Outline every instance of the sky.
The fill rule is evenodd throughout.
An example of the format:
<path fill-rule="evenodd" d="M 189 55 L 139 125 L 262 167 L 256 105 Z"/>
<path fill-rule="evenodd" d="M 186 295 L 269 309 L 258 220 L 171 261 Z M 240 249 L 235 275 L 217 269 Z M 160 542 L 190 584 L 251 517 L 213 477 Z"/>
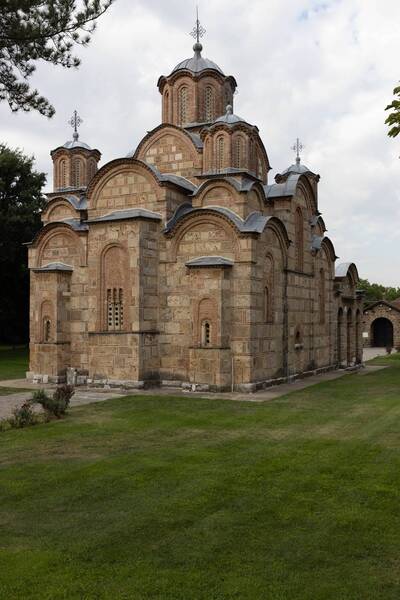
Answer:
<path fill-rule="evenodd" d="M 319 206 L 340 262 L 356 262 L 361 277 L 386 285 L 400 286 L 400 138 L 391 139 L 387 135 L 385 107 L 391 102 L 393 89 L 400 79 L 400 1 L 393 0 L 198 0 L 200 19 L 206 30 L 203 55 L 217 63 L 227 75 L 234 75 L 238 83 L 238 92 L 235 97 L 235 113 L 258 126 L 272 166 L 268 182 L 295 161 L 292 146 L 298 136 L 304 145 L 302 160 L 312 171 L 320 174 Z M 160 75 L 168 75 L 177 63 L 192 55 L 193 40 L 189 34 L 195 23 L 196 0 L 115 0 L 115 4 L 98 20 L 98 28 L 88 48 L 78 48 L 76 53 L 83 61 L 78 70 L 67 70 L 44 63 L 39 64 L 31 83 L 56 106 L 56 114 L 51 120 L 34 113 L 12 114 L 5 103 L 0 104 L 0 140 L 35 156 L 37 168 L 49 174 L 46 190 L 51 191 L 52 165 L 49 152 L 73 136 L 68 121 L 76 108 L 81 116 L 80 139 L 103 152 L 101 164 L 125 155 L 161 120 L 161 99 L 156 84 Z"/>

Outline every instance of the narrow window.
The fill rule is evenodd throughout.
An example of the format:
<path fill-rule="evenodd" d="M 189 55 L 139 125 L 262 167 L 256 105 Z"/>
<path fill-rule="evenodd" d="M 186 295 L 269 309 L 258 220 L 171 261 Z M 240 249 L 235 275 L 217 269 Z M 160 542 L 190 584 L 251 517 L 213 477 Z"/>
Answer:
<path fill-rule="evenodd" d="M 211 86 L 207 86 L 205 92 L 205 121 L 208 122 L 212 121 L 214 118 L 214 97 L 213 90 Z"/>
<path fill-rule="evenodd" d="M 169 91 L 166 91 L 164 97 L 164 122 L 169 122 Z"/>
<path fill-rule="evenodd" d="M 59 187 L 62 188 L 66 188 L 67 185 L 66 180 L 66 161 L 67 160 L 63 159 L 60 161 L 59 168 Z"/>
<path fill-rule="evenodd" d="M 296 269 L 299 271 L 303 271 L 304 265 L 304 242 L 303 221 L 302 210 L 298 208 L 295 214 L 295 240 L 296 262 Z"/>
<path fill-rule="evenodd" d="M 92 159 L 90 162 L 89 167 L 89 180 L 91 180 L 94 176 L 96 173 L 96 164 L 95 160 Z"/>
<path fill-rule="evenodd" d="M 80 159 L 74 159 L 73 163 L 72 174 L 72 183 L 74 187 L 80 187 L 82 184 L 82 163 Z"/>
<path fill-rule="evenodd" d="M 107 320 L 108 330 L 113 331 L 118 331 L 123 329 L 124 318 L 123 309 L 123 288 L 107 288 Z"/>
<path fill-rule="evenodd" d="M 243 165 L 243 141 L 241 137 L 237 137 L 234 141 L 233 156 L 233 164 L 234 168 L 241 168 Z"/>
<path fill-rule="evenodd" d="M 271 301 L 270 292 L 268 287 L 265 287 L 264 292 L 264 318 L 265 322 L 269 322 L 272 320 L 271 317 Z"/>
<path fill-rule="evenodd" d="M 45 318 L 44 323 L 44 342 L 49 342 L 51 339 L 51 321 L 47 318 Z"/>
<path fill-rule="evenodd" d="M 225 144 L 224 139 L 222 136 L 218 138 L 217 143 L 217 169 L 219 172 L 223 170 L 224 166 L 224 156 Z"/>
<path fill-rule="evenodd" d="M 187 121 L 187 114 L 188 92 L 188 88 L 186 87 L 182 87 L 179 91 L 179 119 L 180 125 L 184 125 Z"/>
<path fill-rule="evenodd" d="M 262 162 L 260 157 L 258 157 L 257 162 L 257 175 L 261 180 L 263 176 Z"/>
<path fill-rule="evenodd" d="M 203 324 L 203 346 L 207 347 L 210 346 L 211 342 L 211 326 L 209 322 L 207 321 L 206 320 Z"/>

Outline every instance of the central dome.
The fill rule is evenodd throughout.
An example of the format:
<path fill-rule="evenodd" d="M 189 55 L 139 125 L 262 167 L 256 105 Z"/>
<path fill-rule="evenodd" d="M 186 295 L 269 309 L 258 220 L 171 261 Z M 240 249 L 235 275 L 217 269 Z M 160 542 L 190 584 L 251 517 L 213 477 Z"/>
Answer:
<path fill-rule="evenodd" d="M 200 43 L 196 43 L 193 47 L 194 51 L 194 55 L 192 58 L 186 59 L 182 61 L 173 69 L 172 73 L 182 70 L 188 70 L 194 73 L 199 73 L 203 71 L 211 69 L 216 71 L 223 75 L 225 75 L 217 64 L 210 60 L 201 56 L 202 45 Z"/>

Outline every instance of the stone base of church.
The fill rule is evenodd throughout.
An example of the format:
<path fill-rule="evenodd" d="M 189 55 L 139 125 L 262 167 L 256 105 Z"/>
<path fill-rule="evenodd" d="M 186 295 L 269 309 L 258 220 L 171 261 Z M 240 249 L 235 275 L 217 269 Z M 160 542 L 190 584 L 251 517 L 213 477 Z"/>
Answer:
<path fill-rule="evenodd" d="M 161 388 L 180 389 L 192 392 L 229 392 L 252 393 L 275 386 L 337 370 L 341 370 L 351 372 L 363 368 L 363 363 L 344 366 L 331 365 L 299 373 L 294 373 L 288 376 L 246 383 L 237 383 L 232 386 L 227 384 L 221 385 L 202 383 L 188 382 L 184 382 L 177 380 L 156 380 L 156 379 L 141 381 L 111 379 L 96 377 L 92 378 L 86 375 L 79 374 L 79 370 L 68 368 L 65 375 L 56 376 L 45 374 L 39 374 L 31 372 L 26 372 L 26 378 L 36 384 L 62 384 L 67 383 L 74 386 L 83 386 L 92 388 L 113 389 L 123 389 L 124 391 L 157 388 Z"/>

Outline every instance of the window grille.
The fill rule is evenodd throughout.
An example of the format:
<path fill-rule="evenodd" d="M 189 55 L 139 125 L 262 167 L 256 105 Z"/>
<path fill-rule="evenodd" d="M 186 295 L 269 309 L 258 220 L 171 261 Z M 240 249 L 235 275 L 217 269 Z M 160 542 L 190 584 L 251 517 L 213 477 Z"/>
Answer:
<path fill-rule="evenodd" d="M 82 164 L 80 159 L 75 159 L 73 162 L 72 176 L 73 186 L 78 187 L 82 184 L 81 177 L 82 179 Z"/>
<path fill-rule="evenodd" d="M 188 122 L 187 121 L 187 110 L 188 92 L 188 88 L 186 87 L 182 87 L 179 92 L 179 120 L 181 125 L 183 125 Z"/>
<path fill-rule="evenodd" d="M 51 322 L 49 319 L 45 319 L 44 322 L 44 342 L 49 342 L 51 339 Z"/>
<path fill-rule="evenodd" d="M 236 138 L 234 142 L 233 163 L 234 168 L 240 168 L 244 165 L 242 164 L 243 150 L 243 140 L 239 137 L 237 138 Z"/>
<path fill-rule="evenodd" d="M 93 178 L 96 173 L 96 162 L 93 160 L 91 160 L 89 166 L 89 180 Z"/>
<path fill-rule="evenodd" d="M 224 152 L 225 146 L 224 137 L 219 137 L 217 143 L 217 169 L 218 171 L 222 171 L 224 167 Z"/>
<path fill-rule="evenodd" d="M 209 322 L 205 321 L 203 324 L 203 346 L 207 347 L 211 345 L 211 326 Z"/>
<path fill-rule="evenodd" d="M 115 331 L 122 330 L 124 322 L 123 289 L 121 288 L 107 288 L 107 325 L 109 331 Z"/>
<path fill-rule="evenodd" d="M 59 178 L 59 187 L 63 188 L 67 188 L 66 175 L 66 160 L 64 159 L 60 161 Z"/>
<path fill-rule="evenodd" d="M 205 92 L 205 118 L 206 122 L 212 121 L 214 118 L 214 96 L 212 87 L 208 86 L 207 85 Z"/>

